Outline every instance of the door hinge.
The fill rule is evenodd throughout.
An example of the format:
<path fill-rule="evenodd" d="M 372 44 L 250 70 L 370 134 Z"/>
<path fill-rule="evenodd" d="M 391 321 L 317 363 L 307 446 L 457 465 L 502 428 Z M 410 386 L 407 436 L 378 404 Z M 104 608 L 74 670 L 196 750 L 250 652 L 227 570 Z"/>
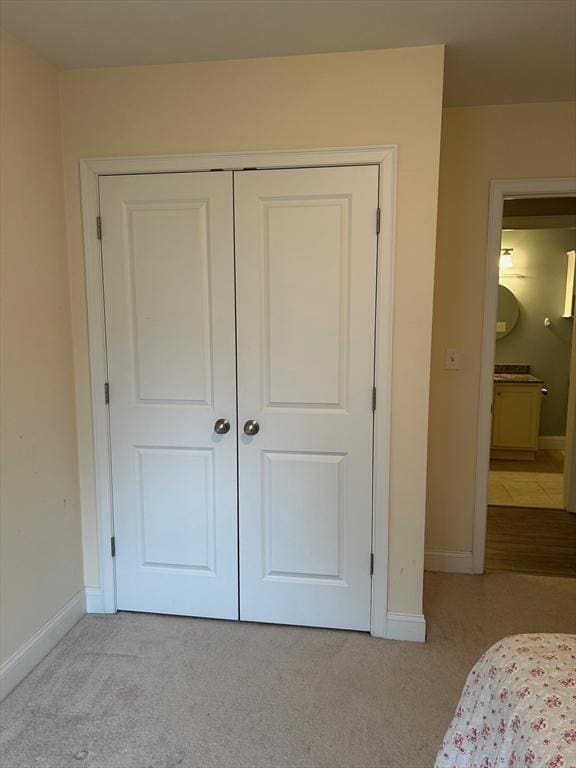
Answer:
<path fill-rule="evenodd" d="M 374 413 L 376 409 L 377 393 L 376 387 L 373 387 L 372 392 L 372 410 Z"/>
<path fill-rule="evenodd" d="M 376 217 L 376 234 L 380 234 L 381 224 L 381 208 L 379 207 L 377 208 Z"/>
<path fill-rule="evenodd" d="M 111 550 L 111 556 L 114 557 L 116 556 L 116 549 L 115 536 L 112 536 L 110 540 Z"/>
<path fill-rule="evenodd" d="M 374 553 L 371 553 L 370 556 L 370 575 L 373 575 L 374 573 Z"/>
<path fill-rule="evenodd" d="M 109 384 L 107 381 L 104 386 L 105 403 L 109 405 L 110 399 L 110 389 Z"/>
<path fill-rule="evenodd" d="M 96 220 L 96 226 L 97 238 L 98 240 L 102 240 L 102 224 L 101 217 L 97 215 Z"/>

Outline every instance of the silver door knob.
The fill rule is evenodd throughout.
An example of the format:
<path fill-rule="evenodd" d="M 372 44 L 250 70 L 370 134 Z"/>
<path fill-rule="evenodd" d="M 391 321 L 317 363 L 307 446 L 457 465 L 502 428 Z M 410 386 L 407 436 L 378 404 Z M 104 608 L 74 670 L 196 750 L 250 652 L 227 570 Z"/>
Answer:
<path fill-rule="evenodd" d="M 243 430 L 245 434 L 251 436 L 255 435 L 260 431 L 260 427 L 257 421 L 253 420 L 247 420 L 244 425 Z"/>
<path fill-rule="evenodd" d="M 216 421 L 214 427 L 215 433 L 220 434 L 227 434 L 230 430 L 230 424 L 228 420 L 221 418 Z"/>

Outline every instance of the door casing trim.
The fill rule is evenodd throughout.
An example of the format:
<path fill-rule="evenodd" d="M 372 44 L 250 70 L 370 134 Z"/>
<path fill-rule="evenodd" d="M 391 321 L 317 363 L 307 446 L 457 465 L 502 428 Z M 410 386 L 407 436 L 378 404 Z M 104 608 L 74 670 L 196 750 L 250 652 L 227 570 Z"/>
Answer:
<path fill-rule="evenodd" d="M 96 493 L 101 601 L 101 610 L 105 613 L 116 613 L 115 565 L 110 548 L 110 539 L 114 535 L 113 520 L 109 415 L 104 396 L 104 387 L 107 380 L 107 364 L 101 243 L 97 236 L 96 220 L 99 215 L 98 178 L 107 175 L 139 174 L 229 170 L 341 166 L 352 165 L 378 165 L 380 170 L 379 203 L 381 211 L 380 230 L 377 236 L 378 260 L 376 295 L 375 384 L 378 394 L 374 425 L 373 504 L 373 536 L 374 570 L 372 580 L 371 634 L 380 637 L 397 637 L 392 617 L 388 617 L 388 568 L 390 445 L 395 219 L 397 145 L 345 148 L 266 151 L 243 153 L 164 156 L 135 156 L 111 158 L 89 158 L 79 160 L 80 172 L 90 369 L 93 442 L 93 469 Z"/>
<path fill-rule="evenodd" d="M 488 492 L 488 479 L 490 460 L 491 426 L 491 411 L 493 392 L 493 377 L 496 339 L 494 330 L 497 317 L 497 295 L 499 279 L 499 259 L 501 246 L 504 199 L 509 198 L 553 197 L 573 195 L 576 188 L 576 177 L 503 180 L 492 180 L 490 184 L 485 278 L 484 309 L 480 374 L 480 389 L 476 446 L 476 466 L 472 548 L 472 573 L 479 574 L 484 573 Z"/>

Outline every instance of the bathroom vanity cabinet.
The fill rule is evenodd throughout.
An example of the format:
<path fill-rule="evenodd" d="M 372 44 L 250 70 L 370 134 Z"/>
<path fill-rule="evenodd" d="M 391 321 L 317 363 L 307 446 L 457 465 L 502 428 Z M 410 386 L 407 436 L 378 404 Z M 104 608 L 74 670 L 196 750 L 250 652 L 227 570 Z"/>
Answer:
<path fill-rule="evenodd" d="M 498 459 L 533 460 L 538 446 L 541 400 L 543 381 L 531 375 L 510 375 L 507 377 L 495 376 L 492 412 L 492 428 L 491 457 Z"/>

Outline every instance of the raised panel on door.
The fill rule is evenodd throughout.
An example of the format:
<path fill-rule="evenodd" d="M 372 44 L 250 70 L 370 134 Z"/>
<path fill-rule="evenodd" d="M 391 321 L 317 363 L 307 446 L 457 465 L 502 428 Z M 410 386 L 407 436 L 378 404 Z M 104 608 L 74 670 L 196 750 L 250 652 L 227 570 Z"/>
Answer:
<path fill-rule="evenodd" d="M 212 404 L 212 335 L 211 331 L 210 260 L 207 238 L 207 201 L 190 201 L 186 203 L 173 201 L 125 202 L 133 309 L 133 326 L 137 394 L 139 402 L 181 402 L 200 404 Z"/>
<path fill-rule="evenodd" d="M 274 200 L 262 202 L 262 211 L 266 254 L 263 262 L 264 338 L 262 361 L 265 380 L 265 402 L 268 407 L 293 408 L 342 408 L 346 397 L 347 329 L 349 302 L 349 254 L 347 246 L 350 199 L 346 198 L 325 196 L 313 200 L 291 199 L 283 201 Z"/>
<path fill-rule="evenodd" d="M 214 539 L 214 468 L 213 453 L 212 449 L 168 448 L 138 448 L 140 501 L 139 508 L 139 521 L 141 528 L 141 563 L 146 566 L 187 568 L 199 571 L 214 573 L 215 562 Z"/>
<path fill-rule="evenodd" d="M 356 167 L 239 172 L 235 174 L 238 352 L 238 401 L 240 430 L 247 420 L 257 420 L 261 430 L 251 437 L 241 432 L 239 444 L 240 617 L 248 620 L 369 630 L 370 624 L 370 564 L 372 513 L 372 467 L 375 288 L 377 245 L 378 168 L 360 165 Z"/>
<path fill-rule="evenodd" d="M 267 576 L 294 579 L 314 579 L 342 581 L 342 514 L 345 501 L 343 481 L 346 469 L 344 455 L 270 452 L 263 454 L 263 488 L 264 572 Z"/>
<path fill-rule="evenodd" d="M 232 174 L 188 173 L 108 177 L 100 180 L 103 262 L 110 397 L 113 498 L 116 545 L 117 606 L 121 609 L 227 618 L 238 617 L 236 467 L 235 413 L 236 409 Z M 216 435 L 214 425 L 218 418 L 226 418 L 232 426 L 228 434 Z"/>

